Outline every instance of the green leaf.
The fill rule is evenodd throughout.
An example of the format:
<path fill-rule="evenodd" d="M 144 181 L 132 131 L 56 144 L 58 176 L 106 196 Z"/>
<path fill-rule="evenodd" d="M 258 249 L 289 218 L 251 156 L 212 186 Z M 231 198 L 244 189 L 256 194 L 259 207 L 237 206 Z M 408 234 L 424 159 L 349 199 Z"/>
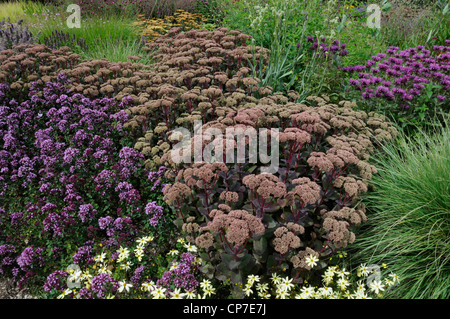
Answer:
<path fill-rule="evenodd" d="M 265 206 L 264 211 L 265 212 L 275 212 L 281 209 L 281 206 L 276 203 L 271 203 L 269 206 Z"/>
<path fill-rule="evenodd" d="M 180 230 L 184 222 L 182 218 L 178 218 L 174 220 L 173 222 Z"/>
<path fill-rule="evenodd" d="M 392 8 L 392 5 L 388 2 L 386 1 L 382 6 L 382 10 L 383 12 L 387 12 L 391 10 L 390 9 Z"/>
<path fill-rule="evenodd" d="M 223 281 L 225 282 L 228 278 L 232 279 L 226 275 L 230 274 L 229 273 L 229 271 L 226 266 L 222 263 L 218 265 L 215 274 L 215 278 L 221 281 Z"/>
<path fill-rule="evenodd" d="M 273 219 L 273 217 L 267 214 L 265 214 L 263 218 L 263 222 L 265 222 L 267 226 L 265 227 L 268 229 L 275 228 L 277 226 L 277 222 Z"/>
<path fill-rule="evenodd" d="M 430 40 L 432 36 L 434 30 L 430 30 L 429 34 L 427 38 L 426 42 L 427 44 Z"/>
<path fill-rule="evenodd" d="M 347 17 L 344 13 L 341 23 L 338 25 L 337 30 L 339 34 L 345 27 L 345 25 L 347 18 Z"/>
<path fill-rule="evenodd" d="M 253 165 L 246 170 L 251 173 L 258 167 L 257 165 Z"/>
<path fill-rule="evenodd" d="M 235 262 L 234 261 L 234 257 L 229 254 L 225 253 L 221 253 L 223 254 L 220 254 L 221 258 L 223 264 L 226 265 L 229 270 L 232 270 Z"/>
<path fill-rule="evenodd" d="M 200 268 L 201 272 L 205 274 L 209 279 L 212 279 L 214 275 L 214 270 L 215 270 L 213 265 L 211 264 L 206 264 Z"/>
<path fill-rule="evenodd" d="M 253 243 L 253 252 L 261 256 L 266 252 L 267 246 L 267 239 L 264 237 L 262 237 L 258 240 L 254 240 Z"/>
<path fill-rule="evenodd" d="M 251 273 L 251 271 L 254 267 L 256 264 L 255 258 L 251 255 L 250 254 L 246 254 L 243 258 L 242 256 L 241 263 L 239 269 L 240 269 L 246 274 Z"/>

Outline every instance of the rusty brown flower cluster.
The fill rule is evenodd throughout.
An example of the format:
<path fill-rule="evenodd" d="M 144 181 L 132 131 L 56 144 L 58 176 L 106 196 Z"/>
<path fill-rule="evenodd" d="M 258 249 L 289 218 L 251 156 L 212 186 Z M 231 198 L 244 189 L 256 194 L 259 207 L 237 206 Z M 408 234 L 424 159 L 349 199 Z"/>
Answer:
<path fill-rule="evenodd" d="M 264 233 L 265 229 L 264 225 L 259 218 L 256 217 L 245 210 L 232 210 L 227 213 L 217 209 L 211 212 L 209 216 L 213 219 L 208 224 L 200 229 L 201 232 L 208 231 L 218 234 L 224 239 L 224 244 L 228 245 L 234 249 L 236 248 L 245 246 L 251 237 L 255 235 L 261 235 Z M 210 243 L 210 236 L 206 235 L 197 240 L 198 244 L 206 245 Z"/>
<path fill-rule="evenodd" d="M 305 230 L 301 225 L 295 223 L 289 222 L 286 226 L 282 226 L 276 229 L 274 233 L 275 238 L 273 239 L 273 243 L 275 251 L 276 251 L 282 255 L 285 255 L 290 250 L 299 248 L 301 245 L 301 239 L 295 234 L 303 234 Z"/>
<path fill-rule="evenodd" d="M 292 263 L 294 268 L 309 270 L 311 270 L 311 266 L 307 264 L 306 258 L 310 256 L 311 255 L 317 258 L 319 258 L 320 257 L 318 252 L 309 247 L 306 247 L 306 249 L 299 252 L 290 259 Z"/>
<path fill-rule="evenodd" d="M 353 226 L 357 226 L 366 221 L 365 208 L 362 204 L 357 208 L 344 207 L 339 210 L 335 211 L 328 211 L 323 214 L 324 221 L 323 222 L 323 228 L 329 232 L 328 239 L 330 242 L 334 244 L 336 248 L 345 248 L 349 244 L 353 243 L 355 239 L 355 234 L 349 229 Z"/>
<path fill-rule="evenodd" d="M 242 180 L 243 184 L 247 186 L 251 191 L 255 191 L 257 195 L 265 199 L 271 198 L 272 197 L 277 198 L 281 198 L 286 195 L 286 185 L 280 181 L 278 177 L 272 174 L 262 174 L 254 175 L 256 174 L 252 174 L 245 176 Z"/>
<path fill-rule="evenodd" d="M 369 163 L 370 157 L 381 141 L 393 138 L 397 133 L 394 127 L 380 116 L 354 110 L 351 102 L 331 103 L 327 96 L 310 97 L 305 104 L 291 101 L 289 97 L 282 99 L 280 95 L 271 93 L 265 97 L 253 98 L 252 102 L 226 109 L 214 119 L 203 124 L 202 131 L 215 127 L 226 136 L 228 129 L 247 128 L 277 128 L 280 134 L 274 135 L 268 130 L 268 140 L 276 139 L 280 147 L 280 169 L 272 174 L 254 171 L 264 167 L 263 163 L 250 161 L 249 155 L 244 163 L 226 163 L 228 171 L 217 175 L 213 188 L 208 188 L 208 201 L 206 209 L 211 215 L 219 205 L 226 205 L 232 210 L 244 209 L 264 224 L 266 236 L 271 240 L 272 253 L 278 254 L 277 260 L 285 259 L 291 263 L 294 269 L 310 269 L 305 259 L 310 255 L 318 257 L 323 251 L 332 252 L 347 246 L 355 240 L 353 229 L 365 221 L 364 207 L 358 204 L 360 195 L 368 191 L 368 183 L 377 169 Z M 181 164 L 172 165 L 173 170 L 178 172 L 176 181 L 190 187 L 200 200 L 192 200 L 187 205 L 205 208 L 204 194 L 185 172 L 191 170 L 191 164 Z M 198 240 L 202 247 L 213 247 L 217 237 L 204 234 Z M 233 237 L 239 244 L 248 235 L 247 230 L 243 230 L 241 237 Z M 226 142 L 237 150 L 238 146 L 233 136 Z M 205 133 L 201 140 L 211 142 L 215 141 Z M 173 149 L 169 149 L 165 158 L 169 158 Z M 323 243 L 322 247 L 317 247 L 317 239 Z M 164 162 L 169 166 L 174 163 Z M 194 145 L 195 139 L 189 142 Z M 244 140 L 247 147 L 249 141 Z M 293 225 L 298 228 L 294 232 Z M 241 228 L 232 228 L 237 231 Z"/>

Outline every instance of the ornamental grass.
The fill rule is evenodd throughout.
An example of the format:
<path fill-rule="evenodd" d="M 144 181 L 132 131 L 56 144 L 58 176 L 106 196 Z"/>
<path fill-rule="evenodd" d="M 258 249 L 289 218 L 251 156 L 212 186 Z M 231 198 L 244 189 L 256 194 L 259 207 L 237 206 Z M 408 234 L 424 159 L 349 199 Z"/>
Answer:
<path fill-rule="evenodd" d="M 449 128 L 448 124 L 432 132 L 423 132 L 413 137 L 408 137 L 401 133 L 399 143 L 383 146 L 385 156 L 373 158 L 379 172 L 372 181 L 376 191 L 367 194 L 365 201 L 370 208 L 367 225 L 358 235 L 351 252 L 355 263 L 361 262 L 375 264 L 385 263 L 392 270 L 403 278 L 396 290 L 386 295 L 387 298 L 424 299 L 448 299 L 450 279 L 448 275 L 450 271 L 448 259 L 450 255 L 449 228 L 450 198 L 449 194 L 450 168 L 450 153 Z"/>

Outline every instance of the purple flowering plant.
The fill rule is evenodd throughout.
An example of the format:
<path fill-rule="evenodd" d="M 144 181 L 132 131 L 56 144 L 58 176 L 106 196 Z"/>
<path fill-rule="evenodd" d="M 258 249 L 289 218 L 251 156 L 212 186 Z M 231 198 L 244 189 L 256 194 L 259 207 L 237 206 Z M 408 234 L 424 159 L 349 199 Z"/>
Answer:
<path fill-rule="evenodd" d="M 341 72 L 339 72 L 340 68 L 345 64 L 349 54 L 347 44 L 343 43 L 340 39 L 331 39 L 325 36 L 319 37 L 307 36 L 306 41 L 297 43 L 297 48 L 306 52 L 307 56 L 305 68 L 308 79 L 305 82 L 305 75 L 303 75 L 302 83 L 307 83 L 310 87 L 310 92 L 334 92 L 334 89 L 342 80 Z"/>
<path fill-rule="evenodd" d="M 410 124 L 424 126 L 434 118 L 448 115 L 450 108 L 449 98 L 450 94 L 450 40 L 446 40 L 444 45 L 434 45 L 429 49 L 421 45 L 403 50 L 398 47 L 391 46 L 386 53 L 379 53 L 367 61 L 365 65 L 357 65 L 341 68 L 345 72 L 353 76 L 348 81 L 351 93 L 356 93 L 358 99 L 361 99 L 368 111 L 375 110 L 388 113 L 404 126 Z"/>
<path fill-rule="evenodd" d="M 112 298 L 116 299 L 131 298 L 172 298 L 174 293 L 178 291 L 183 294 L 188 291 L 195 294 L 200 293 L 200 286 L 199 281 L 202 276 L 200 272 L 200 260 L 195 246 L 180 239 L 173 245 L 173 249 L 163 255 L 154 254 L 154 250 L 157 244 L 153 236 L 145 236 L 135 240 L 133 245 L 125 248 L 121 246 L 119 249 L 105 246 L 98 250 L 96 255 L 92 254 L 92 263 L 82 265 L 77 271 L 63 270 L 56 270 L 47 276 L 43 287 L 46 298 L 62 298 L 99 299 Z M 73 256 L 73 263 L 78 264 L 77 256 Z M 161 293 L 156 294 L 156 289 L 160 289 Z M 73 283 L 70 288 L 68 282 Z"/>
<path fill-rule="evenodd" d="M 48 82 L 42 88 L 35 81 L 27 93 L 23 89 L 11 88 L 8 84 L 0 83 L 0 275 L 12 275 L 23 284 L 31 277 L 44 278 L 50 270 L 65 263 L 73 256 L 81 264 L 92 264 L 94 241 L 110 247 L 127 246 L 142 232 L 153 232 L 167 238 L 171 216 L 162 199 L 163 175 L 165 168 L 152 172 L 145 169 L 143 155 L 134 149 L 135 138 L 122 127 L 128 117 L 124 110 L 131 100 L 125 98 L 121 103 L 111 98 L 89 99 L 80 94 L 70 92 L 67 88 L 68 80 L 64 74 L 60 74 L 56 83 Z"/>

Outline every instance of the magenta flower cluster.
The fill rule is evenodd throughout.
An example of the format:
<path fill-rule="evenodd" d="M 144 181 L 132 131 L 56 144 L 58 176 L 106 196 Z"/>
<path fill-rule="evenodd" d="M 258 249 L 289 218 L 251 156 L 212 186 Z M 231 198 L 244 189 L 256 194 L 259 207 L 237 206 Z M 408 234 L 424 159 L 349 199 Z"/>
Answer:
<path fill-rule="evenodd" d="M 342 43 L 338 40 L 334 40 L 330 45 L 327 41 L 325 37 L 319 38 L 321 39 L 310 36 L 307 37 L 307 42 L 311 44 L 309 48 L 311 50 L 316 51 L 319 57 L 324 58 L 328 56 L 346 56 L 349 54 L 346 47 L 346 44 Z M 297 47 L 300 47 L 301 43 L 297 43 Z"/>
<path fill-rule="evenodd" d="M 406 110 L 413 106 L 420 96 L 427 92 L 427 85 L 434 85 L 438 89 L 433 95 L 437 102 L 443 102 L 447 100 L 450 89 L 450 40 L 446 40 L 446 46 L 433 46 L 432 50 L 428 50 L 423 46 L 401 50 L 397 47 L 390 47 L 386 53 L 380 53 L 374 56 L 364 65 L 358 65 L 341 68 L 345 72 L 356 74 L 358 77 L 349 79 L 349 84 L 362 93 L 362 97 L 367 100 L 380 99 L 394 102 Z M 448 109 L 449 103 L 446 103 Z"/>
<path fill-rule="evenodd" d="M 66 276 L 67 278 L 68 274 L 66 271 L 58 270 L 49 275 L 46 280 L 44 284 L 44 291 L 49 292 L 55 289 L 59 291 L 65 290 L 67 287 L 66 283 L 67 281 Z"/>

